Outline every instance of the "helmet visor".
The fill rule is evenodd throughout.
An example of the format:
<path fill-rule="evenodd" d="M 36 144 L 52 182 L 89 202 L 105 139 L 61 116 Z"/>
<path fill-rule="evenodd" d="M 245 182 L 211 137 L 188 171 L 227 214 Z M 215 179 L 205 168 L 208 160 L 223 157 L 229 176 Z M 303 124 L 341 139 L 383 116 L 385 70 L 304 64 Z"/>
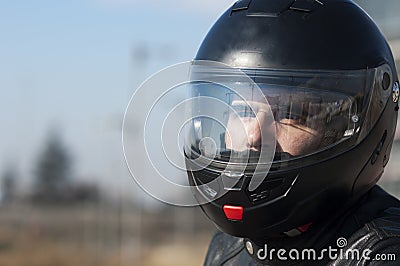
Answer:
<path fill-rule="evenodd" d="M 380 69 L 341 71 L 289 71 L 248 69 L 242 70 L 196 61 L 191 71 L 192 81 L 190 85 L 187 109 L 188 124 L 185 145 L 186 154 L 192 157 L 201 157 L 216 161 L 239 163 L 269 164 L 275 161 L 283 161 L 307 156 L 321 151 L 348 139 L 353 139 L 355 144 L 359 136 L 363 120 L 367 115 L 371 90 L 365 89 L 375 84 L 377 73 L 387 70 L 387 66 Z"/>

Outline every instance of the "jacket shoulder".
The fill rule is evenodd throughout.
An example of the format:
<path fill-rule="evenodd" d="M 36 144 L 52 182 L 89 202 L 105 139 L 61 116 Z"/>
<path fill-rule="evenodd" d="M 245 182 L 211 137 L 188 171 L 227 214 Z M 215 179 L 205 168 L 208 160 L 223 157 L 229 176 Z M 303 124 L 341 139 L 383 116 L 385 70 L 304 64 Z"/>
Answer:
<path fill-rule="evenodd" d="M 222 232 L 217 231 L 214 235 L 209 246 L 204 264 L 208 266 L 211 265 L 221 265 L 228 261 L 242 252 L 244 248 L 243 243 L 243 239 L 231 236 Z"/>
<path fill-rule="evenodd" d="M 392 207 L 385 210 L 380 216 L 369 222 L 351 236 L 343 249 L 344 257 L 339 258 L 330 264 L 331 265 L 399 265 L 400 257 L 400 208 L 396 207 Z"/>

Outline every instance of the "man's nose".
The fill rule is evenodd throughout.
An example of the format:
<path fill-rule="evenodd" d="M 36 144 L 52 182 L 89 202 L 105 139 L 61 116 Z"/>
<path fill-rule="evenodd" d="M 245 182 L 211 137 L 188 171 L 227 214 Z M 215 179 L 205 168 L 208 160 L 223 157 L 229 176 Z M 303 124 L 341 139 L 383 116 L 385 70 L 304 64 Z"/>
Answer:
<path fill-rule="evenodd" d="M 271 121 L 271 119 L 267 119 L 261 115 L 256 119 L 252 119 L 250 123 L 245 123 L 246 127 L 247 141 L 248 148 L 250 148 L 259 150 L 260 149 L 263 142 L 268 142 L 271 138 L 271 136 L 275 135 L 275 122 Z"/>
<path fill-rule="evenodd" d="M 248 144 L 249 148 L 257 149 L 258 150 L 259 149 L 261 145 L 262 137 L 261 129 L 262 127 L 261 122 L 257 121 L 254 121 L 251 123 L 246 124 L 248 125 L 246 129 L 247 139 Z"/>

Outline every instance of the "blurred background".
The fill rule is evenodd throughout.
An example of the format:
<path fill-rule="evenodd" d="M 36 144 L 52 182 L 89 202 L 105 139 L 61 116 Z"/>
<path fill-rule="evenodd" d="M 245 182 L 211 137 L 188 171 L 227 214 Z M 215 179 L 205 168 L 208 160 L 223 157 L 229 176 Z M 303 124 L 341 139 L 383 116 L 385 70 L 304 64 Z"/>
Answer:
<path fill-rule="evenodd" d="M 0 114 L 1 119 L 0 150 L 0 265 L 105 265 L 201 265 L 214 229 L 198 208 L 174 207 L 156 201 L 141 190 L 130 176 L 124 160 L 121 137 L 122 122 L 125 109 L 133 92 L 147 77 L 167 66 L 192 59 L 209 28 L 233 0 L 209 0 L 195 1 L 173 0 L 74 0 L 64 1 L 39 0 L 35 1 L 1 1 L 0 6 Z M 396 0 L 377 1 L 373 0 L 356 1 L 372 16 L 388 39 L 399 67 L 400 53 L 400 2 Z M 398 130 L 390 161 L 380 183 L 392 193 L 400 197 L 400 170 L 396 164 L 400 159 L 400 135 Z"/>

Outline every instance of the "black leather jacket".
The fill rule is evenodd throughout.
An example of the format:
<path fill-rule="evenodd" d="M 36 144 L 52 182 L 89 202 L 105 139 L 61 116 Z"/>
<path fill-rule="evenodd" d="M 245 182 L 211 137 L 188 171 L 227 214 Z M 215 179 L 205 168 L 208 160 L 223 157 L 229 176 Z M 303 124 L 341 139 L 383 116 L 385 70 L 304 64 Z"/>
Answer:
<path fill-rule="evenodd" d="M 221 232 L 215 234 L 210 244 L 204 265 L 315 265 L 400 265 L 400 201 L 388 194 L 376 185 L 356 204 L 343 213 L 335 215 L 322 225 L 313 225 L 304 233 L 299 236 L 265 240 L 263 245 L 255 245 L 252 256 L 244 246 L 247 240 L 231 236 Z M 284 249 L 284 253 L 278 258 L 277 250 Z M 275 252 L 271 253 L 272 248 Z"/>

